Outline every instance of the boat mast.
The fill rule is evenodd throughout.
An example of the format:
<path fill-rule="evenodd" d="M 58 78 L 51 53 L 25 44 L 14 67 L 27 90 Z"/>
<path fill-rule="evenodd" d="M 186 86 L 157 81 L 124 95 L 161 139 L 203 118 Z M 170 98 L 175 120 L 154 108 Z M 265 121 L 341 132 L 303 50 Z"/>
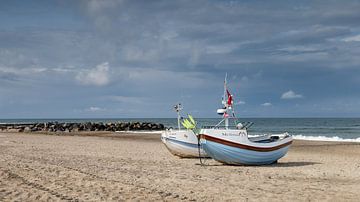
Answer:
<path fill-rule="evenodd" d="M 225 129 L 228 129 L 229 125 L 229 121 L 228 118 L 229 116 L 228 111 L 229 111 L 227 102 L 225 98 L 226 97 L 227 83 L 227 74 L 226 72 L 224 83 L 224 89 L 223 104 L 226 110 L 225 113 L 227 114 L 224 114 L 225 125 Z"/>
<path fill-rule="evenodd" d="M 180 112 L 182 109 L 181 103 L 178 103 L 178 104 L 174 106 L 174 108 L 177 113 L 178 128 L 179 132 L 181 128 L 180 127 L 180 118 L 181 120 Z"/>

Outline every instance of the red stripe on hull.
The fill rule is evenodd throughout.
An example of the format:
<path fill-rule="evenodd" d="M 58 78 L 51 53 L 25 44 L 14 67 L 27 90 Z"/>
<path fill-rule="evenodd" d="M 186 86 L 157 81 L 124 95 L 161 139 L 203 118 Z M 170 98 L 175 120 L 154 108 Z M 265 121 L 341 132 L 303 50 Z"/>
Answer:
<path fill-rule="evenodd" d="M 262 147 L 258 147 L 247 145 L 236 143 L 218 138 L 210 136 L 204 134 L 200 134 L 200 138 L 202 138 L 206 140 L 212 141 L 217 143 L 222 144 L 233 147 L 237 147 L 237 148 L 249 150 L 261 152 L 265 152 L 274 151 L 292 144 L 292 141 L 282 144 L 277 146 L 264 148 Z"/>

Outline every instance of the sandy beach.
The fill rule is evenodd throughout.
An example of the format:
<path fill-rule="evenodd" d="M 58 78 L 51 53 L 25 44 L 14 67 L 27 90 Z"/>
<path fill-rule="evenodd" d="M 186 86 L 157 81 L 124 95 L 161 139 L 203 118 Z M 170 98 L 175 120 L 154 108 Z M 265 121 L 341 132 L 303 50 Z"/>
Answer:
<path fill-rule="evenodd" d="M 172 201 L 289 201 L 359 201 L 360 195 L 360 144 L 356 143 L 295 141 L 286 157 L 281 158 L 278 164 L 267 166 L 231 166 L 223 165 L 212 160 L 205 160 L 206 166 L 201 166 L 198 159 L 181 159 L 170 154 L 161 142 L 158 134 L 95 133 L 60 136 L 29 133 L 0 133 L 0 201 L 104 201 L 137 200 L 153 201 L 157 200 Z"/>

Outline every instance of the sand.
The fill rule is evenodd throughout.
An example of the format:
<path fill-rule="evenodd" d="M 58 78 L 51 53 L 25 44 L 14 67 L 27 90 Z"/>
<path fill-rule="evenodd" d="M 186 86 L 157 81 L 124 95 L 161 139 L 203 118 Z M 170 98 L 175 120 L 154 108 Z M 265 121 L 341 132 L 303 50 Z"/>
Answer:
<path fill-rule="evenodd" d="M 138 200 L 153 201 L 157 200 L 172 201 L 288 201 L 360 201 L 360 144 L 350 143 L 295 141 L 286 157 L 282 158 L 278 164 L 267 166 L 231 166 L 223 165 L 212 160 L 206 160 L 206 166 L 201 166 L 198 159 L 181 159 L 170 154 L 160 141 L 159 134 L 113 134 L 101 133 L 100 135 L 83 133 L 79 136 L 61 136 L 37 134 L 15 133 L 0 133 L 0 201 L 107 201 Z"/>

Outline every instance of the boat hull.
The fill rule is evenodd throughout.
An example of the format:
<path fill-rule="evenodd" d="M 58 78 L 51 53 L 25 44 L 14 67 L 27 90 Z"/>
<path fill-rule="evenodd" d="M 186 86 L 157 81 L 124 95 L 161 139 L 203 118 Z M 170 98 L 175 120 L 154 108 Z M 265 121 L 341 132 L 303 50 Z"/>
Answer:
<path fill-rule="evenodd" d="M 162 132 L 161 139 L 162 141 L 166 147 L 173 155 L 178 156 L 182 158 L 197 158 L 199 157 L 199 153 L 198 140 L 196 135 L 190 130 L 184 130 L 180 131 L 167 131 L 163 133 Z M 200 153 L 201 157 L 208 157 L 208 156 L 203 149 L 200 149 Z"/>
<path fill-rule="evenodd" d="M 221 133 L 221 135 L 212 136 L 203 134 L 201 136 L 201 146 L 210 157 L 218 161 L 226 164 L 237 165 L 263 165 L 275 163 L 279 159 L 286 155 L 290 146 L 292 142 L 292 137 L 290 136 L 286 137 L 275 142 L 269 143 L 259 143 L 251 142 L 246 138 L 240 136 L 236 142 L 236 138 L 232 137 L 232 140 L 227 139 L 221 136 L 224 132 Z"/>

